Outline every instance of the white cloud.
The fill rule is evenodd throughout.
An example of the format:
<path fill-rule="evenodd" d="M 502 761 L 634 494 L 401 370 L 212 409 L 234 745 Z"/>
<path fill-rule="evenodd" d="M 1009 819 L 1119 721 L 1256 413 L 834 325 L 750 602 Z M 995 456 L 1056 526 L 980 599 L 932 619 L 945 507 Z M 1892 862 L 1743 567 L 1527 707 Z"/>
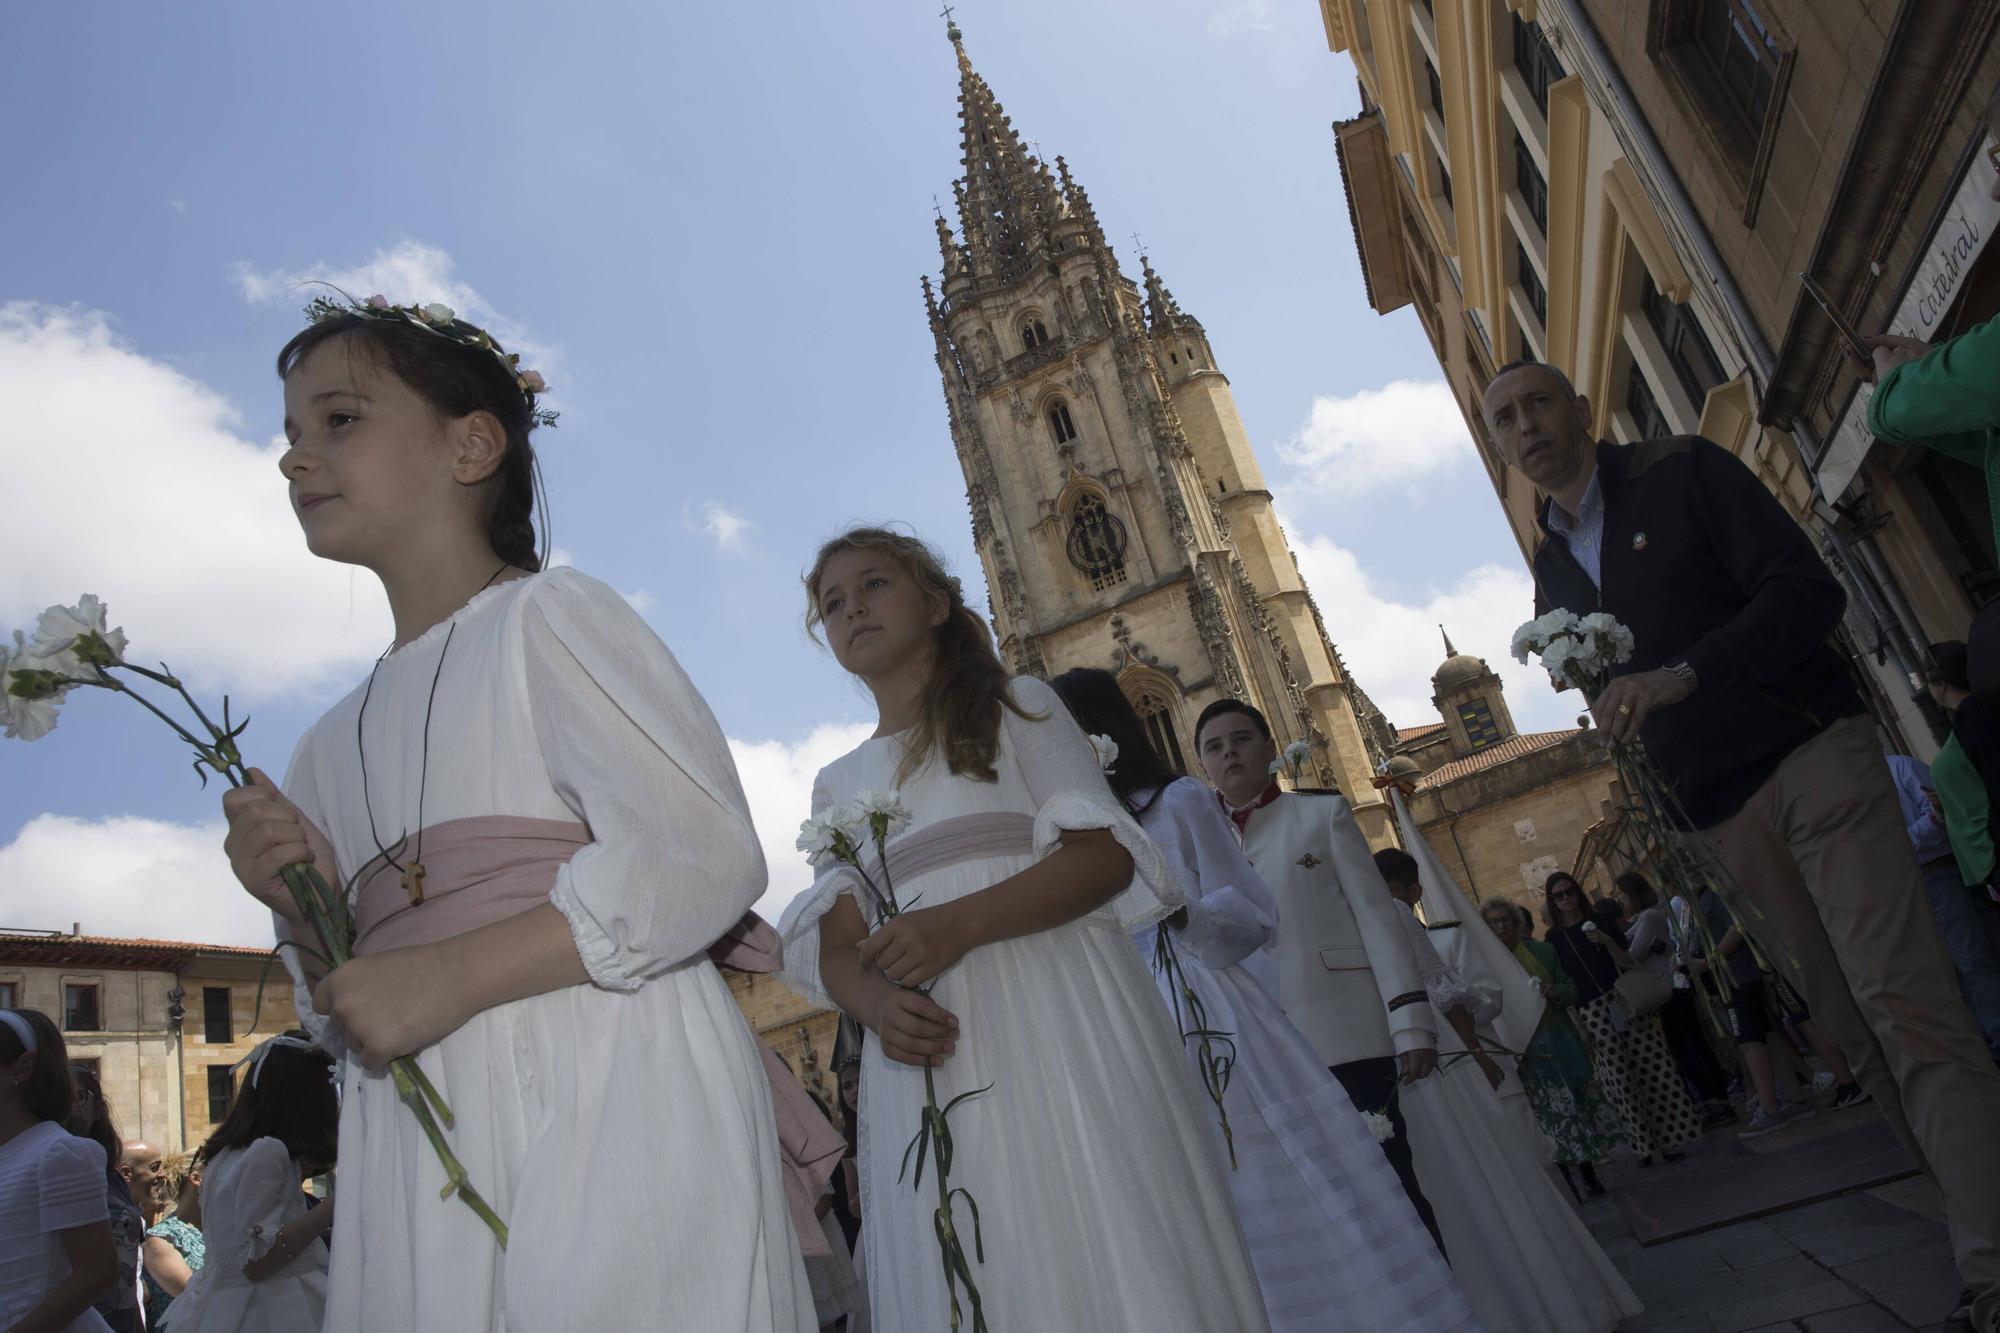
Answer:
<path fill-rule="evenodd" d="M 748 533 L 754 525 L 750 520 L 719 501 L 707 500 L 697 506 L 691 504 L 684 506 L 684 520 L 691 528 L 707 534 L 722 551 L 739 551 L 744 547 Z"/>
<path fill-rule="evenodd" d="M 1318 396 L 1298 433 L 1277 448 L 1280 459 L 1300 471 L 1300 483 L 1348 496 L 1436 479 L 1461 470 L 1476 459 L 1475 446 L 1448 385 L 1441 380 L 1401 380 L 1346 396 Z"/>
<path fill-rule="evenodd" d="M 755 909 L 775 925 L 792 898 L 810 886 L 814 875 L 794 845 L 800 822 L 809 816 L 812 783 L 819 769 L 855 748 L 874 731 L 874 723 L 821 725 L 799 742 L 729 740 L 769 871 L 769 887 Z"/>
<path fill-rule="evenodd" d="M 1277 27 L 1271 8 L 1270 0 L 1232 0 L 1212 17 L 1209 24 L 1209 33 L 1219 36 L 1229 36 L 1248 31 L 1269 31 Z"/>
<path fill-rule="evenodd" d="M 77 923 L 85 934 L 152 938 L 257 947 L 274 943 L 270 914 L 238 885 L 222 852 L 223 824 L 189 825 L 125 816 L 91 820 L 44 813 L 29 821 L 10 844 L 0 848 L 0 920 L 13 926 L 67 931 Z"/>
<path fill-rule="evenodd" d="M 254 304 L 302 306 L 323 289 L 308 284 L 328 284 L 359 300 L 380 293 L 397 305 L 444 302 L 462 317 L 480 326 L 556 384 L 554 349 L 538 342 L 520 325 L 497 310 L 468 282 L 458 276 L 452 256 L 440 247 L 407 240 L 379 250 L 363 263 L 344 266 L 318 262 L 294 269 L 261 269 L 245 261 L 233 265 L 230 271 L 245 299 Z"/>
<path fill-rule="evenodd" d="M 168 206 L 177 214 L 184 217 L 188 214 L 189 207 L 185 200 L 178 197 L 168 199 Z"/>
<path fill-rule="evenodd" d="M 1416 727 L 1442 721 L 1431 699 L 1430 678 L 1445 656 L 1438 626 L 1443 626 L 1460 652 L 1485 659 L 1500 677 L 1516 727 L 1525 732 L 1572 727 L 1583 706 L 1579 693 L 1555 694 L 1539 667 L 1518 665 L 1507 653 L 1513 629 L 1533 616 L 1533 585 L 1522 567 L 1485 563 L 1465 571 L 1451 587 L 1427 591 L 1422 601 L 1405 603 L 1383 593 L 1354 554 L 1326 536 L 1303 537 L 1288 527 L 1302 574 L 1353 677 L 1397 727 Z"/>
<path fill-rule="evenodd" d="M 265 697 L 314 686 L 367 661 L 392 635 L 380 586 L 364 572 L 318 560 L 307 552 L 275 464 L 280 448 L 245 438 L 237 410 L 215 390 L 131 348 L 101 311 L 0 303 L 0 472 L 18 483 L 0 530 L 0 629 L 25 626 L 42 607 L 90 592 L 101 595 L 129 634 L 136 660 L 166 661 L 197 686 Z"/>

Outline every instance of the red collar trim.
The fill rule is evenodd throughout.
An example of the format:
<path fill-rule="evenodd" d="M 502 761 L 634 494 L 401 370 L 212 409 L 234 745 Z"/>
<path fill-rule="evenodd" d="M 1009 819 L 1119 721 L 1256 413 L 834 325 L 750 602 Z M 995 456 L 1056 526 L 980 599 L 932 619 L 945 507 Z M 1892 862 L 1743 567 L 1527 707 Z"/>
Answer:
<path fill-rule="evenodd" d="M 1236 826 L 1240 834 L 1246 832 L 1249 819 L 1254 812 L 1274 802 L 1284 793 L 1274 777 L 1263 792 L 1251 802 L 1240 808 L 1233 807 L 1225 796 L 1218 791 L 1217 795 L 1225 814 Z"/>

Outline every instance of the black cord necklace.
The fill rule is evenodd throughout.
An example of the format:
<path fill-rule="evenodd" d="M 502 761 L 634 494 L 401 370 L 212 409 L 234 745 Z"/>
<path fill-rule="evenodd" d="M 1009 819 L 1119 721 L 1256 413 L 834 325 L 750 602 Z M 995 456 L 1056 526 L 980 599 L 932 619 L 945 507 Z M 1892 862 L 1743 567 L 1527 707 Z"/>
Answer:
<path fill-rule="evenodd" d="M 380 839 L 374 819 L 368 783 L 363 725 L 379 666 L 397 646 L 394 642 L 380 654 L 372 667 L 357 716 L 356 733 L 363 799 L 371 836 L 381 858 L 400 872 L 402 885 L 413 907 L 423 902 L 425 868 L 421 860 L 424 829 L 423 813 L 427 787 L 429 730 L 438 684 L 458 622 L 454 619 L 447 631 L 430 687 L 422 736 L 419 796 L 414 854 L 408 864 L 398 860 Z M 504 561 L 472 596 L 477 597 L 493 584 L 511 565 Z"/>

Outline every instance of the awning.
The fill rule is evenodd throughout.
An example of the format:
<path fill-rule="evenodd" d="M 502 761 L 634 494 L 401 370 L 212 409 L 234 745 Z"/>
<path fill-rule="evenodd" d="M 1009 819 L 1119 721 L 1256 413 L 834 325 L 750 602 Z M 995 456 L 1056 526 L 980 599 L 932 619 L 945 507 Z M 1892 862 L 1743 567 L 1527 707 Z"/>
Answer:
<path fill-rule="evenodd" d="M 1408 305 L 1412 297 L 1400 220 L 1401 208 L 1392 156 L 1382 115 L 1378 109 L 1335 125 L 1336 151 L 1348 204 L 1351 226 L 1359 252 L 1365 289 L 1371 307 L 1382 314 Z"/>

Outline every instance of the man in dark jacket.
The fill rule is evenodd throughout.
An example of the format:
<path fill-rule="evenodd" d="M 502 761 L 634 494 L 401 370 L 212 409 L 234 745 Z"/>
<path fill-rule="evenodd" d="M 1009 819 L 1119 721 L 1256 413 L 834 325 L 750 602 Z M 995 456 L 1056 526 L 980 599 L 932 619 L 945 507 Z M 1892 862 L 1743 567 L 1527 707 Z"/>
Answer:
<path fill-rule="evenodd" d="M 1482 412 L 1501 457 L 1547 496 L 1540 515 L 1544 536 L 1533 560 L 1538 610 L 1607 611 L 1633 631 L 1635 651 L 1590 707 L 1610 741 L 1641 740 L 1676 790 L 1688 821 L 1712 840 L 1757 935 L 1853 1065 L 1858 1079 L 1945 1195 L 1958 1264 L 1972 1291 L 1971 1326 L 1990 1331 L 2000 1319 L 2000 1079 L 1964 1006 L 1908 847 L 1892 778 L 1851 676 L 1830 643 L 1845 596 L 1796 523 L 1733 455 L 1701 437 L 1675 437 L 1622 447 L 1592 440 L 1589 405 L 1556 368 L 1530 362 L 1503 366 L 1486 389 Z"/>

